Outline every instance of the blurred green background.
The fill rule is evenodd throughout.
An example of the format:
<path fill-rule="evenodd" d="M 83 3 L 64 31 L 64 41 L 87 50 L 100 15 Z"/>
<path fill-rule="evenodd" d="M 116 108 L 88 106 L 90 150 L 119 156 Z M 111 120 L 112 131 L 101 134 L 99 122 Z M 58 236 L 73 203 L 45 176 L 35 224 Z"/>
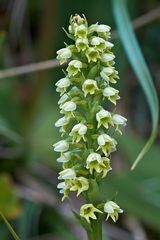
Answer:
<path fill-rule="evenodd" d="M 116 66 L 120 75 L 119 85 L 121 100 L 117 108 L 128 120 L 128 125 L 124 132 L 123 136 L 119 138 L 119 150 L 113 157 L 114 172 L 103 182 L 103 194 L 111 197 L 117 191 L 117 201 L 125 211 L 116 225 L 108 221 L 104 226 L 104 239 L 113 240 L 160 240 L 160 160 L 159 135 L 155 143 L 134 172 L 130 172 L 130 167 L 151 131 L 150 113 L 142 90 L 128 62 L 117 33 L 111 4 L 112 0 L 91 1 L 55 0 L 0 0 L 0 70 L 55 58 L 57 50 L 63 47 L 65 42 L 69 42 L 61 27 L 67 28 L 70 14 L 85 14 L 90 25 L 97 22 L 111 25 L 113 32 L 114 52 L 116 56 Z M 22 240 L 56 240 L 63 239 L 74 240 L 86 239 L 83 230 L 74 219 L 71 212 L 71 204 L 74 209 L 79 209 L 79 201 L 74 196 L 68 201 L 61 203 L 60 196 L 56 188 L 59 166 L 56 161 L 57 156 L 54 152 L 52 146 L 60 137 L 54 126 L 55 121 L 59 118 L 58 102 L 58 95 L 55 89 L 55 82 L 62 77 L 62 70 L 60 66 L 52 69 L 6 78 L 0 78 L 0 209 L 10 222 Z M 160 2 L 155 0 L 128 1 L 129 12 L 133 20 L 147 13 L 151 15 L 151 20 L 145 19 L 143 23 L 139 19 L 140 26 L 135 30 L 144 55 L 154 79 L 157 93 L 160 94 L 160 84 L 159 80 L 160 70 Z M 12 238 L 5 225 L 0 218 L 0 240 L 8 240 Z M 159 17 L 154 19 L 155 9 L 159 12 Z"/>

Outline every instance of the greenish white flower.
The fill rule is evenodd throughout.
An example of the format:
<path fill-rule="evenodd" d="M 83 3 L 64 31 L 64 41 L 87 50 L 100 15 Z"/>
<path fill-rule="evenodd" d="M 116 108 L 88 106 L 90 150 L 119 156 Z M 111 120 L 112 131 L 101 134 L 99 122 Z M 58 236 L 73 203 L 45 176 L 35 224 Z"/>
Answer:
<path fill-rule="evenodd" d="M 107 39 L 110 37 L 110 28 L 111 30 L 110 26 L 102 24 L 98 25 L 99 24 L 92 24 L 89 28 L 89 33 L 97 32 L 99 36 L 103 37 Z"/>
<path fill-rule="evenodd" d="M 112 83 L 116 83 L 116 80 L 114 79 L 119 78 L 118 76 L 118 72 L 113 68 L 115 67 L 104 67 L 100 73 L 100 75 L 107 83 L 111 82 Z"/>
<path fill-rule="evenodd" d="M 110 172 L 111 168 L 110 165 L 110 161 L 109 159 L 105 157 L 101 157 L 101 155 L 97 153 L 92 153 L 87 157 L 86 164 L 86 168 L 89 169 L 90 174 L 93 174 L 93 170 L 94 170 L 98 173 L 102 173 L 102 178 L 105 177 L 109 170 Z"/>
<path fill-rule="evenodd" d="M 68 150 L 69 148 L 69 144 L 66 140 L 62 140 L 58 142 L 54 144 L 53 143 L 54 151 L 59 152 L 64 152 Z"/>
<path fill-rule="evenodd" d="M 66 152 L 62 154 L 61 155 L 57 160 L 57 162 L 61 163 L 65 163 L 71 160 L 71 152 Z"/>
<path fill-rule="evenodd" d="M 85 218 L 88 223 L 90 223 L 90 218 L 96 220 L 97 218 L 95 214 L 96 213 L 104 213 L 99 210 L 100 209 L 95 208 L 93 204 L 91 203 L 87 203 L 89 204 L 85 204 L 81 206 L 80 211 L 80 215 Z"/>
<path fill-rule="evenodd" d="M 91 62 L 97 62 L 97 61 L 100 57 L 99 53 L 97 49 L 93 47 L 89 47 L 91 48 L 88 48 L 86 52 L 86 56 L 88 60 L 89 64 Z"/>
<path fill-rule="evenodd" d="M 111 102 L 116 105 L 116 101 L 121 98 L 120 97 L 118 94 L 119 94 L 119 91 L 114 88 L 113 88 L 109 86 L 110 87 L 106 87 L 103 91 L 103 96 L 105 97 Z"/>
<path fill-rule="evenodd" d="M 91 42 L 90 42 L 92 46 L 95 46 L 98 51 L 103 52 L 104 50 L 105 48 L 106 50 L 106 41 L 102 38 L 98 37 L 94 36 L 96 37 L 92 37 Z"/>
<path fill-rule="evenodd" d="M 55 122 L 55 127 L 62 127 L 68 124 L 69 122 L 69 118 L 68 118 L 64 116 L 65 117 L 63 117 L 59 119 Z"/>
<path fill-rule="evenodd" d="M 69 78 L 66 77 L 61 79 L 55 84 L 57 87 L 56 91 L 61 93 L 61 96 L 63 94 L 70 85 L 71 84 Z"/>
<path fill-rule="evenodd" d="M 77 124 L 73 127 L 71 131 L 70 136 L 72 136 L 72 140 L 73 144 L 74 142 L 78 143 L 82 138 L 85 142 L 86 141 L 85 136 L 85 135 L 87 131 L 87 127 L 82 123 L 78 123 L 80 124 Z"/>
<path fill-rule="evenodd" d="M 70 184 L 71 180 L 69 179 L 65 180 L 64 182 L 60 182 L 57 186 L 58 189 L 60 189 L 59 193 L 60 191 L 60 194 L 63 194 L 62 201 L 66 198 L 67 198 L 70 192 Z"/>
<path fill-rule="evenodd" d="M 61 137 L 65 136 L 66 140 L 62 140 L 53 145 L 55 151 L 61 153 L 56 162 L 61 163 L 62 168 L 58 177 L 61 181 L 57 187 L 63 195 L 62 201 L 68 197 L 70 192 L 76 192 L 78 197 L 81 193 L 88 203 L 81 206 L 80 215 L 85 218 L 88 223 L 93 227 L 91 220 L 95 220 L 100 218 L 101 210 L 104 208 L 103 214 L 107 212 L 107 220 L 110 216 L 115 222 L 118 218 L 118 214 L 122 212 L 119 206 L 112 201 L 102 202 L 99 197 L 99 192 L 100 182 L 108 173 L 112 169 L 110 159 L 111 153 L 116 151 L 117 141 L 106 133 L 114 133 L 113 129 L 121 133 L 120 128 L 126 124 L 127 119 L 118 114 L 114 110 L 110 112 L 102 107 L 107 103 L 106 99 L 115 104 L 119 98 L 119 91 L 111 86 L 119 78 L 114 66 L 114 55 L 112 51 L 113 43 L 109 42 L 110 34 L 110 27 L 106 25 L 97 23 L 89 26 L 85 17 L 81 17 L 77 15 L 71 16 L 70 20 L 69 33 L 65 31 L 68 37 L 75 42 L 57 52 L 60 63 L 69 62 L 64 72 L 65 77 L 61 79 L 56 83 L 57 89 L 61 96 L 58 102 L 62 117 L 56 121 L 55 126 L 60 128 Z"/>
<path fill-rule="evenodd" d="M 70 57 L 71 59 L 72 54 L 71 50 L 68 48 L 63 48 L 57 51 L 57 56 L 58 54 L 57 58 L 60 62 L 62 64 L 66 62 Z"/>
<path fill-rule="evenodd" d="M 69 100 L 69 97 L 66 93 L 62 95 L 58 102 L 58 103 L 60 106 L 68 100 Z"/>
<path fill-rule="evenodd" d="M 98 89 L 97 82 L 96 81 L 91 79 L 86 79 L 88 80 L 85 80 L 82 86 L 82 89 L 84 93 L 85 98 L 87 95 L 88 94 L 92 95 L 95 94 L 95 93 Z"/>
<path fill-rule="evenodd" d="M 88 39 L 86 38 L 78 38 L 76 41 L 76 46 L 79 52 L 81 51 L 85 51 L 88 46 Z"/>
<path fill-rule="evenodd" d="M 100 60 L 101 58 L 101 62 L 109 64 L 107 63 L 113 61 L 114 57 L 115 58 L 114 54 L 110 53 L 102 53 L 101 56 Z"/>
<path fill-rule="evenodd" d="M 107 130 L 109 126 L 110 123 L 112 125 L 113 124 L 112 121 L 112 117 L 110 112 L 106 110 L 102 109 L 97 113 L 96 112 L 96 117 L 98 124 L 98 129 L 102 124 Z"/>
<path fill-rule="evenodd" d="M 106 219 L 107 221 L 110 216 L 115 223 L 118 219 L 118 215 L 119 213 L 123 213 L 123 211 L 116 203 L 112 201 L 109 201 L 105 203 L 104 208 L 104 212 L 107 213 L 107 217 Z"/>
<path fill-rule="evenodd" d="M 112 117 L 113 124 L 114 124 L 116 128 L 116 132 L 117 131 L 121 134 L 122 134 L 119 128 L 121 126 L 126 126 L 127 119 L 124 117 L 118 114 L 114 114 Z"/>
<path fill-rule="evenodd" d="M 107 173 L 111 170 L 112 170 L 111 166 L 110 165 L 110 159 L 106 157 L 102 157 L 103 165 L 100 165 L 100 171 L 102 174 L 102 178 L 106 177 Z"/>
<path fill-rule="evenodd" d="M 69 62 L 67 70 L 69 76 L 74 76 L 80 72 L 81 72 L 81 70 L 83 67 L 83 65 L 81 61 L 77 60 L 71 60 L 73 61 Z"/>
<path fill-rule="evenodd" d="M 114 44 L 108 41 L 105 41 L 106 48 L 111 49 L 114 45 Z"/>
<path fill-rule="evenodd" d="M 75 171 L 71 168 L 67 168 L 63 170 L 64 171 L 59 172 L 59 176 L 58 179 L 60 180 L 64 179 L 62 180 L 69 179 L 73 179 L 77 176 L 76 175 Z"/>
<path fill-rule="evenodd" d="M 109 156 L 112 151 L 113 153 L 116 149 L 116 147 L 117 143 L 115 139 L 110 137 L 110 136 L 104 133 L 104 134 L 99 135 L 97 139 L 97 140 L 99 147 L 98 146 L 97 151 L 101 149 L 102 149 L 103 153 L 107 156 Z"/>
<path fill-rule="evenodd" d="M 70 101 L 66 102 L 60 106 L 61 109 L 61 113 L 70 112 L 74 112 L 72 111 L 76 110 L 77 106 L 76 105 L 73 101 Z"/>
<path fill-rule="evenodd" d="M 83 24 L 80 25 L 75 28 L 75 36 L 79 38 L 86 38 L 88 33 L 88 28 Z"/>
<path fill-rule="evenodd" d="M 71 186 L 70 191 L 77 191 L 77 196 L 78 196 L 83 192 L 88 190 L 89 186 L 89 182 L 87 178 L 82 177 L 78 177 L 76 178 L 71 181 Z"/>

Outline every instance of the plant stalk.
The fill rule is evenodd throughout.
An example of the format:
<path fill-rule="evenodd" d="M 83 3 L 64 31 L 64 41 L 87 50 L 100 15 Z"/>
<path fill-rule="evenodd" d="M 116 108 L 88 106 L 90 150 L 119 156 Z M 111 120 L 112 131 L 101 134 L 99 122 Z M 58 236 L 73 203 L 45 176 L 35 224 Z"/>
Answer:
<path fill-rule="evenodd" d="M 88 240 L 102 240 L 102 221 L 100 220 L 93 220 L 91 221 L 92 233 L 90 230 L 88 233 Z"/>

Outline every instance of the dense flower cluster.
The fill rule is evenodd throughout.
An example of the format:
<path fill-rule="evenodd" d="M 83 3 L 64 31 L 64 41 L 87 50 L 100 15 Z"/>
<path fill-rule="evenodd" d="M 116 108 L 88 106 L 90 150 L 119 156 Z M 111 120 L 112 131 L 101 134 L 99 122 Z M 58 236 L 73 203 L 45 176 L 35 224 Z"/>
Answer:
<path fill-rule="evenodd" d="M 62 201 L 73 191 L 77 192 L 77 196 L 82 194 L 86 200 L 87 203 L 81 206 L 80 215 L 86 219 L 90 224 L 90 219 L 96 219 L 98 214 L 102 214 L 107 213 L 107 220 L 109 216 L 115 221 L 118 219 L 118 214 L 122 212 L 119 206 L 111 200 L 104 203 L 99 203 L 95 205 L 96 200 L 92 193 L 99 185 L 100 180 L 105 177 L 111 169 L 111 153 L 115 151 L 117 143 L 112 136 L 115 131 L 121 132 L 121 127 L 126 125 L 126 118 L 116 113 L 114 107 L 112 111 L 108 110 L 116 105 L 116 101 L 120 99 L 118 90 L 113 87 L 119 77 L 114 65 L 114 55 L 112 51 L 113 44 L 107 40 L 110 38 L 110 27 L 106 25 L 96 24 L 89 26 L 85 18 L 76 15 L 70 19 L 69 32 L 66 32 L 69 38 L 73 40 L 75 44 L 67 46 L 57 51 L 57 57 L 61 64 L 68 62 L 64 78 L 60 79 L 56 84 L 57 90 L 60 94 L 59 106 L 62 117 L 56 121 L 55 126 L 60 128 L 60 133 L 64 139 L 53 145 L 55 151 L 60 152 L 60 157 L 56 160 L 62 164 L 63 169 L 59 174 L 58 179 L 62 181 L 58 184 L 58 188 L 63 195 Z"/>

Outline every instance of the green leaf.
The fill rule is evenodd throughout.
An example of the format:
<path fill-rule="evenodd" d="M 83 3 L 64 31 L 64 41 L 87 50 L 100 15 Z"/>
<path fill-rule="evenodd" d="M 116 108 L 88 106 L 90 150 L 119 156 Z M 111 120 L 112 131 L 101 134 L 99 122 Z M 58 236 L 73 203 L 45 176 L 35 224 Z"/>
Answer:
<path fill-rule="evenodd" d="M 15 240 L 20 240 L 20 238 L 19 238 L 14 230 L 10 224 L 5 217 L 1 211 L 0 210 L 0 215 L 3 220 L 5 223 L 8 229 Z"/>
<path fill-rule="evenodd" d="M 118 29 L 119 35 L 130 63 L 136 75 L 138 80 L 142 87 L 146 97 L 150 109 L 152 120 L 152 131 L 150 136 L 147 142 L 137 157 L 131 168 L 132 171 L 150 148 L 154 141 L 157 135 L 158 129 L 159 108 L 157 95 L 153 82 L 151 75 L 145 61 L 139 45 L 131 23 L 126 4 L 126 0 L 113 0 L 113 8 L 115 19 Z"/>

